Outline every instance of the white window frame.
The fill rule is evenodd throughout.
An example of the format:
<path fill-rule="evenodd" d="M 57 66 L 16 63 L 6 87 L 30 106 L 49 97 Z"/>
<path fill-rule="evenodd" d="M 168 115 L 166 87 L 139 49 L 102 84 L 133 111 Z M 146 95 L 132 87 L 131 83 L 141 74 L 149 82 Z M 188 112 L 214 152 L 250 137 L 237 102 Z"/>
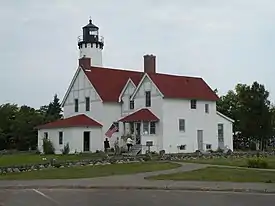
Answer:
<path fill-rule="evenodd" d="M 150 122 L 150 133 L 151 135 L 155 135 L 156 133 L 156 122 L 152 122 Z M 154 127 L 154 132 L 153 134 L 151 130 L 152 128 L 152 123 L 153 123 Z"/>
<path fill-rule="evenodd" d="M 179 119 L 178 124 L 178 128 L 180 132 L 185 132 L 186 128 L 186 126 L 185 119 Z"/>
<path fill-rule="evenodd" d="M 205 113 L 207 113 L 208 115 L 209 111 L 209 104 L 205 104 Z"/>
<path fill-rule="evenodd" d="M 90 97 L 85 97 L 85 111 L 90 111 L 91 107 L 90 109 Z M 88 100 L 88 101 L 87 102 L 87 100 Z"/>
<path fill-rule="evenodd" d="M 129 98 L 129 110 L 133 110 L 135 106 L 135 101 L 133 99 L 132 101 L 130 96 Z M 131 107 L 132 106 L 134 107 Z"/>
<path fill-rule="evenodd" d="M 64 134 L 63 131 L 59 131 L 58 133 L 59 139 L 58 139 L 59 141 L 59 145 L 63 145 L 63 138 Z M 62 136 L 62 140 L 60 144 L 60 139 Z M 60 135 L 61 134 L 63 135 Z"/>
<path fill-rule="evenodd" d="M 206 144 L 206 150 L 211 150 L 212 148 L 212 144 Z M 210 148 L 207 147 L 210 146 Z"/>
<path fill-rule="evenodd" d="M 77 112 L 75 113 L 79 112 L 79 100 L 80 99 L 76 98 L 74 100 L 74 112 Z"/>
<path fill-rule="evenodd" d="M 143 124 L 143 134 L 148 135 L 156 135 L 157 131 L 157 127 L 156 122 L 144 121 Z M 151 131 L 151 124 L 152 122 L 155 126 L 155 131 L 153 134 Z M 146 124 L 146 128 L 145 126 Z"/>
<path fill-rule="evenodd" d="M 145 107 L 151 107 L 152 106 L 151 95 L 151 91 L 145 91 Z M 147 98 L 147 94 L 149 94 L 148 96 L 148 100 Z"/>
<path fill-rule="evenodd" d="M 197 109 L 197 100 L 196 99 L 192 99 L 191 101 L 190 99 L 190 108 L 193 109 Z"/>

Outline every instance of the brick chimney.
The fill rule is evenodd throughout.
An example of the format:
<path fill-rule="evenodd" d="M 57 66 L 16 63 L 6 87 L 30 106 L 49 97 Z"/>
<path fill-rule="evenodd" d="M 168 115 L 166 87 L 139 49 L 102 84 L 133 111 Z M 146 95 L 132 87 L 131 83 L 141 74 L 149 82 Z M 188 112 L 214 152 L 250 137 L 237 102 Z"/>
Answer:
<path fill-rule="evenodd" d="M 151 54 L 152 55 L 147 55 L 149 54 L 145 55 L 144 56 L 144 72 L 147 73 L 156 73 L 156 56 Z"/>
<path fill-rule="evenodd" d="M 79 61 L 79 66 L 80 66 L 84 69 L 88 69 L 88 71 L 91 67 L 91 58 L 88 58 L 84 56 L 85 57 L 80 58 Z"/>

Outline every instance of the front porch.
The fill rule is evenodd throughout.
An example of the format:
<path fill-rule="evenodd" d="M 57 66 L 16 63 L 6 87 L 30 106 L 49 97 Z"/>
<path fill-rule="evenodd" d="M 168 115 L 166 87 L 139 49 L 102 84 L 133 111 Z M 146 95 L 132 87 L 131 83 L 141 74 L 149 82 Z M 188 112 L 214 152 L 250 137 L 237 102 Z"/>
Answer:
<path fill-rule="evenodd" d="M 157 138 L 158 134 L 160 133 L 159 130 L 160 129 L 159 124 L 159 118 L 154 115 L 150 110 L 146 109 L 141 109 L 137 111 L 119 120 L 119 121 L 123 123 L 122 132 L 122 137 L 121 137 L 125 142 L 126 144 L 126 140 L 130 137 L 132 139 L 133 143 L 133 149 L 138 151 L 138 153 L 141 149 L 143 154 L 144 153 L 148 150 L 152 151 L 151 150 L 153 146 L 155 151 L 157 147 L 159 142 L 159 138 Z"/>

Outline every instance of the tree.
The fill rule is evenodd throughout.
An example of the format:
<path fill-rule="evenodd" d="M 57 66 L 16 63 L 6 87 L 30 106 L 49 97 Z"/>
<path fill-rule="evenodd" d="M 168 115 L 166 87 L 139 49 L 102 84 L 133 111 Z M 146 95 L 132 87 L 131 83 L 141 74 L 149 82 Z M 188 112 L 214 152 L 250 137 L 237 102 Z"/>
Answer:
<path fill-rule="evenodd" d="M 13 131 L 14 135 L 14 144 L 16 145 L 12 146 L 18 150 L 28 150 L 29 148 L 34 149 L 36 148 L 37 142 L 37 131 L 35 128 L 36 126 L 44 123 L 44 116 L 39 113 L 38 111 L 33 108 L 24 105 L 23 107 L 22 105 L 16 115 L 15 121 L 13 127 L 14 125 Z"/>
<path fill-rule="evenodd" d="M 13 138 L 13 127 L 15 119 L 16 113 L 18 112 L 18 108 L 16 104 L 11 104 L 7 103 L 7 104 L 0 105 L 0 142 L 1 140 L 0 149 L 7 148 L 9 148 Z"/>
<path fill-rule="evenodd" d="M 35 149 L 37 145 L 37 131 L 35 127 L 42 124 L 59 119 L 61 118 L 61 114 L 62 110 L 57 95 L 54 95 L 53 101 L 49 103 L 49 105 L 42 106 L 37 110 L 28 106 L 24 105 L 20 107 L 15 104 L 6 104 L 0 105 L 0 150 L 7 149 L 27 150 L 30 148 Z"/>
<path fill-rule="evenodd" d="M 226 95 L 221 97 L 217 104 L 217 110 L 235 120 L 234 129 L 235 137 L 240 140 L 241 138 L 242 144 L 247 145 L 247 142 L 251 143 L 253 141 L 261 142 L 262 148 L 263 149 L 267 141 L 273 134 L 272 118 L 272 114 L 270 108 L 269 93 L 264 86 L 254 81 L 251 86 L 244 84 L 239 84 L 235 86 L 235 91 L 229 91 Z M 235 135 L 238 131 L 238 136 Z"/>
<path fill-rule="evenodd" d="M 57 95 L 56 93 L 53 100 L 48 106 L 47 116 L 50 117 L 51 120 L 57 120 L 61 118 L 62 116 L 61 114 L 62 110 L 61 105 L 59 101 L 60 101 Z"/>

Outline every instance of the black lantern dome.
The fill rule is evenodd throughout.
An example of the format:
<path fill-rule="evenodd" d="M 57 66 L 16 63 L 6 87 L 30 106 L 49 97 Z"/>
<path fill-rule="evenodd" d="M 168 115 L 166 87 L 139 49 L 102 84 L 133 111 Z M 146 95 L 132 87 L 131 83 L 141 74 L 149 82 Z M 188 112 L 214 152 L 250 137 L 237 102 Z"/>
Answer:
<path fill-rule="evenodd" d="M 83 35 L 78 37 L 78 44 L 79 48 L 82 48 L 84 44 L 86 48 L 87 46 L 87 44 L 95 44 L 95 46 L 100 48 L 103 49 L 104 44 L 103 37 L 101 36 L 99 36 L 99 27 L 98 27 L 92 23 L 92 20 L 90 19 L 88 24 L 82 28 L 83 32 Z"/>

